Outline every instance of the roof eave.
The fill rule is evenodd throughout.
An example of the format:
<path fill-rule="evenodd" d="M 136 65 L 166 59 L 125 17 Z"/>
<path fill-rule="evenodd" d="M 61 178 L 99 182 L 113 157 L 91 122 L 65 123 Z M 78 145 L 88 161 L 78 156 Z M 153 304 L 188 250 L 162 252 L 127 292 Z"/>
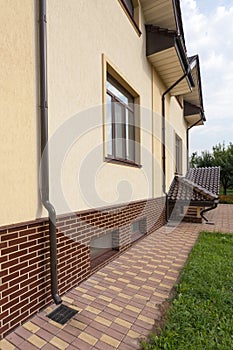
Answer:
<path fill-rule="evenodd" d="M 205 121 L 206 121 L 204 112 L 200 106 L 197 106 L 190 103 L 185 100 L 184 101 L 184 118 L 190 127 L 190 125 L 203 125 Z"/>
<path fill-rule="evenodd" d="M 146 26 L 147 38 L 147 47 L 146 45 L 147 56 L 149 60 L 155 68 L 163 81 L 165 83 L 166 87 L 170 87 L 175 82 L 183 75 L 187 73 L 186 77 L 171 91 L 171 95 L 182 95 L 191 92 L 194 85 L 194 80 L 191 72 L 182 37 L 178 37 L 174 32 L 152 25 Z"/>
<path fill-rule="evenodd" d="M 156 0 L 158 1 L 150 0 L 140 0 L 141 7 L 144 15 L 145 24 L 149 24 L 154 25 L 171 30 L 175 31 L 177 34 L 182 36 L 185 44 L 183 27 L 181 10 L 180 5 L 180 0 Z"/>
<path fill-rule="evenodd" d="M 203 101 L 202 88 L 201 81 L 200 66 L 199 59 L 198 55 L 194 55 L 196 56 L 189 57 L 189 62 L 190 66 L 193 66 L 192 71 L 194 79 L 195 85 L 191 93 L 185 94 L 183 97 L 185 102 L 190 105 L 195 106 L 195 108 L 199 108 L 198 114 L 202 120 L 203 124 L 206 120 L 206 119 L 204 111 Z M 185 117 L 189 116 L 191 114 L 196 114 L 194 113 L 185 113 L 184 116 Z"/>
<path fill-rule="evenodd" d="M 178 202 L 179 203 L 185 206 L 189 206 L 202 207 L 209 207 L 213 205 L 213 204 L 217 204 L 219 203 L 219 199 L 209 200 L 190 200 L 191 201 L 187 200 L 179 199 L 175 200 L 169 199 L 169 203 L 173 204 Z"/>
<path fill-rule="evenodd" d="M 175 9 L 174 0 L 157 1 L 151 0 L 140 0 L 141 7 L 144 15 L 145 23 L 146 24 L 150 24 L 155 25 L 172 30 L 178 32 L 178 19 L 176 18 L 177 14 L 174 10 Z"/>

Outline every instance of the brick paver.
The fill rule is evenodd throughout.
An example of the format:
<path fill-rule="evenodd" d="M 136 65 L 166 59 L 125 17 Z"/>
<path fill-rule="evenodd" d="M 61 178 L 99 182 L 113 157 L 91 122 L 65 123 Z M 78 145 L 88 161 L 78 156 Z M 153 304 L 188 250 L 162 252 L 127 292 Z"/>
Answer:
<path fill-rule="evenodd" d="M 95 273 L 89 278 L 63 296 L 63 303 L 80 311 L 72 319 L 62 326 L 50 320 L 46 316 L 55 306 L 47 308 L 32 318 L 27 322 L 8 335 L 0 343 L 0 349 L 15 350 L 39 349 L 46 350 L 56 349 L 67 350 L 85 350 L 140 349 L 140 339 L 145 338 L 150 332 L 156 319 L 160 318 L 160 306 L 169 296 L 171 290 L 201 230 L 229 232 L 233 232 L 233 205 L 219 205 L 218 208 L 206 215 L 216 225 L 181 223 L 177 227 L 165 226 L 139 241 L 117 258 Z"/>

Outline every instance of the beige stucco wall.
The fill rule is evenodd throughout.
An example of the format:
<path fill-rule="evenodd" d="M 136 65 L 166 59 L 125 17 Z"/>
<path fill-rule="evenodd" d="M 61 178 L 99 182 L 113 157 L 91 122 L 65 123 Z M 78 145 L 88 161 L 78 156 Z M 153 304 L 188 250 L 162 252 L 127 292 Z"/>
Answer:
<path fill-rule="evenodd" d="M 0 107 L 1 122 L 0 133 L 0 138 L 1 142 L 0 151 L 1 162 L 0 171 L 0 214 L 0 225 L 10 224 L 33 219 L 36 217 L 38 203 L 37 188 L 37 148 L 36 125 L 36 92 L 35 69 L 35 28 L 34 1 L 30 0 L 24 0 L 22 5 L 22 0 L 11 0 L 9 1 L 1 0 L 0 23 Z"/>
<path fill-rule="evenodd" d="M 174 176 L 175 170 L 175 133 L 182 139 L 182 175 L 185 175 L 187 168 L 187 148 L 186 135 L 187 125 L 185 120 L 183 117 L 183 109 L 178 102 L 174 96 L 171 97 L 166 120 L 166 146 L 167 150 L 166 155 L 166 162 L 167 170 L 166 185 L 168 189 Z"/>
<path fill-rule="evenodd" d="M 152 94 L 151 67 L 145 55 L 145 31 L 142 25 L 142 36 L 139 37 L 123 10 L 118 1 L 92 0 L 67 0 L 66 2 L 52 0 L 48 2 L 48 60 L 50 133 L 52 140 L 70 140 L 64 161 L 54 162 L 51 173 L 51 198 L 57 209 L 58 213 L 71 210 L 79 210 L 106 205 L 138 200 L 152 197 L 152 137 L 151 133 L 152 123 Z M 140 97 L 141 113 L 141 160 L 142 168 L 136 168 L 104 162 L 103 131 L 103 109 L 101 105 L 103 98 L 103 56 L 112 63 L 119 74 L 136 90 Z M 69 123 L 73 126 L 69 128 L 72 133 L 66 132 L 66 127 Z M 61 156 L 55 153 L 51 156 L 55 160 Z M 65 137 L 55 137 L 60 131 Z"/>
<path fill-rule="evenodd" d="M 162 107 L 161 98 L 163 93 L 166 89 L 161 79 L 154 68 L 153 69 L 153 117 L 154 115 L 153 122 L 153 168 L 154 169 L 153 176 L 153 182 L 154 196 L 157 197 L 163 195 L 162 185 L 163 181 L 162 162 Z"/>
<path fill-rule="evenodd" d="M 47 0 L 48 67 L 49 143 L 51 165 L 50 172 L 51 200 L 59 214 L 74 211 L 149 198 L 163 195 L 162 189 L 161 142 L 161 96 L 165 88 L 160 78 L 148 61 L 145 54 L 145 32 L 141 13 L 142 35 L 139 37 L 118 1 L 92 0 L 69 0 L 65 1 Z M 0 14 L 1 60 L 0 73 L 1 95 L 1 166 L 0 170 L 1 180 L 0 225 L 22 222 L 48 215 L 42 208 L 38 191 L 39 149 L 38 71 L 37 52 L 38 45 L 36 31 L 38 26 L 35 1 L 25 0 L 23 7 L 20 0 L 4 1 L 4 10 Z M 103 58 L 107 60 L 138 94 L 140 99 L 141 157 L 141 168 L 136 168 L 104 162 L 103 130 L 104 116 L 102 104 L 105 90 Z M 172 160 L 174 156 L 174 147 L 169 136 L 169 127 L 185 140 L 185 126 L 182 115 L 182 110 L 175 99 L 167 97 L 166 104 L 168 130 L 167 135 L 167 189 L 175 172 Z"/>

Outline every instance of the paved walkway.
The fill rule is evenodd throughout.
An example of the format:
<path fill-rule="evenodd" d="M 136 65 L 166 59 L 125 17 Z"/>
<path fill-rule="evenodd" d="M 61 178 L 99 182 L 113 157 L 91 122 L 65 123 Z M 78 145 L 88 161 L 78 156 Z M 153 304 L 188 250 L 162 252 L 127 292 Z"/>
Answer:
<path fill-rule="evenodd" d="M 160 306 L 167 299 L 172 288 L 175 283 L 184 264 L 201 230 L 229 232 L 233 232 L 233 205 L 219 205 L 217 209 L 207 214 L 210 221 L 215 221 L 215 225 L 181 223 L 176 227 L 163 227 L 138 242 L 117 258 L 95 273 L 89 278 L 78 286 L 70 291 L 62 298 L 65 305 L 69 306 L 78 310 L 77 314 L 63 326 L 50 320 L 45 315 L 55 307 L 49 307 L 32 318 L 22 326 L 18 327 L 0 343 L 1 350 L 34 350 L 38 349 L 49 350 L 63 349 L 70 350 L 110 350 L 114 349 L 125 350 L 140 349 L 140 339 L 145 338 L 150 332 L 154 324 L 154 320 L 160 318 Z"/>

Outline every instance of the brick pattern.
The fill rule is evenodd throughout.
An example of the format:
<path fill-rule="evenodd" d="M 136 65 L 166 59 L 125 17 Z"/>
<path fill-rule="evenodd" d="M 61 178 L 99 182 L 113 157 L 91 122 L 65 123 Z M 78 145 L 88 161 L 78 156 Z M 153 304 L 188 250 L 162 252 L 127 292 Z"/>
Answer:
<path fill-rule="evenodd" d="M 46 221 L 5 229 L 0 232 L 1 243 L 1 276 L 2 282 L 0 294 L 1 303 L 0 307 L 1 321 L 1 334 L 3 334 L 22 322 L 49 302 L 51 301 L 50 292 L 49 242 L 48 222 Z M 82 245 L 71 240 L 58 231 L 57 239 L 58 245 L 58 273 L 60 293 L 62 294 L 74 285 L 89 275 L 89 247 Z"/>
<path fill-rule="evenodd" d="M 65 324 L 61 325 L 50 320 L 46 316 L 55 306 L 45 309 L 5 338 L 5 346 L 15 345 L 19 350 L 28 349 L 30 344 L 43 350 L 56 348 L 77 350 L 84 349 L 95 350 L 110 349 L 135 350 L 141 349 L 140 339 L 145 338 L 151 331 L 155 321 L 161 318 L 160 306 L 169 296 L 172 287 L 178 278 L 180 270 L 185 262 L 193 245 L 197 238 L 200 226 L 181 223 L 178 227 L 174 228 L 164 226 L 149 236 L 143 238 L 116 259 L 106 265 L 76 287 L 71 290 L 63 297 L 64 303 L 78 310 L 77 314 Z M 48 344 L 43 346 L 44 342 Z"/>
<path fill-rule="evenodd" d="M 68 291 L 63 297 L 63 302 L 79 312 L 63 326 L 45 316 L 54 309 L 54 305 L 42 311 L 0 341 L 0 349 L 5 350 L 12 350 L 39 349 L 46 350 L 59 349 L 82 350 L 86 349 L 93 350 L 111 349 L 128 350 L 141 350 L 140 339 L 147 337 L 152 329 L 155 320 L 161 320 L 161 306 L 168 297 L 173 286 L 176 282 L 182 268 L 200 232 L 207 229 L 211 231 L 233 232 L 233 205 L 219 205 L 217 209 L 207 214 L 209 219 L 215 221 L 215 225 L 180 223 L 177 227 L 164 226 L 149 236 L 143 238 L 116 259 L 106 265 L 76 287 Z"/>
<path fill-rule="evenodd" d="M 1 254 L 0 261 L 1 281 L 0 298 L 1 302 L 0 307 L 1 322 L 0 334 L 3 336 L 51 301 L 50 290 L 49 249 L 48 220 L 40 220 L 30 223 L 0 228 L 0 244 Z M 115 241 L 120 252 L 124 250 L 131 245 L 131 222 L 136 219 L 146 218 L 147 234 L 162 226 L 165 220 L 164 206 L 165 202 L 164 198 L 134 202 L 123 206 L 104 208 L 100 210 L 92 210 L 59 217 L 57 221 L 57 240 L 58 262 L 59 293 L 62 294 L 88 277 L 91 273 L 90 264 L 90 239 L 118 229 L 119 233 Z"/>
<path fill-rule="evenodd" d="M 117 229 L 113 231 L 112 232 L 112 246 L 114 250 L 118 250 L 120 245 L 119 236 L 119 230 Z"/>
<path fill-rule="evenodd" d="M 160 198 L 134 202 L 124 205 L 105 208 L 98 210 L 92 210 L 74 214 L 68 217 L 62 217 L 58 218 L 57 227 L 68 237 L 77 242 L 79 242 L 85 245 L 89 245 L 91 237 L 100 237 L 108 232 L 119 229 L 119 250 L 122 251 L 131 244 L 131 225 L 132 221 L 138 220 L 146 218 L 147 233 L 150 233 L 164 224 L 165 220 L 165 216 L 164 212 L 165 206 L 165 197 Z"/>

